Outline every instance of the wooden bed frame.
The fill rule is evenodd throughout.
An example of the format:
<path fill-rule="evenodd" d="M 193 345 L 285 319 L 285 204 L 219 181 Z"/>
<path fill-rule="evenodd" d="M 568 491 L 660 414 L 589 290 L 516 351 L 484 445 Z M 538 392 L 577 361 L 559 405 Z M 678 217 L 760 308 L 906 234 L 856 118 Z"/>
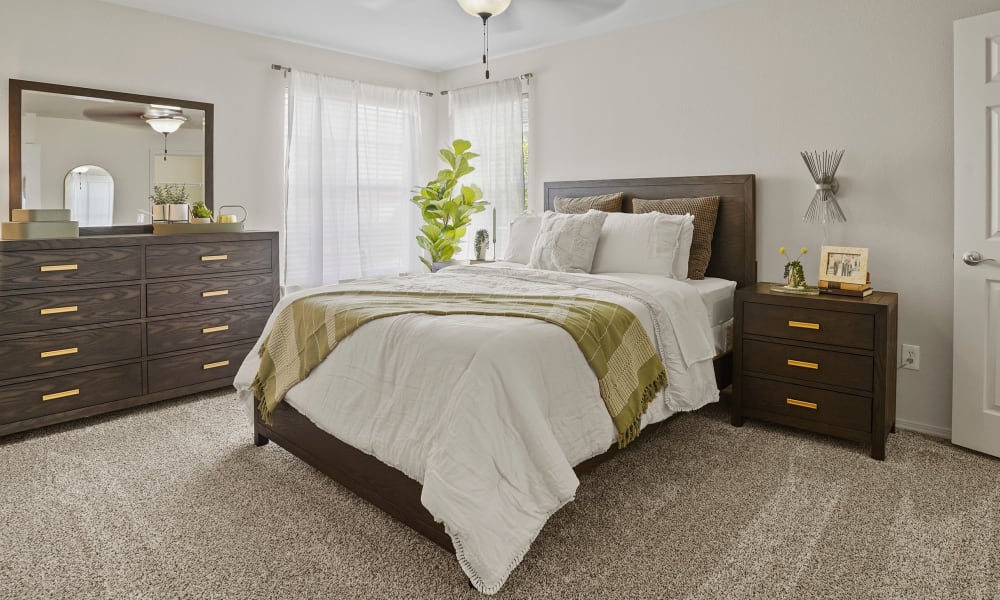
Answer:
<path fill-rule="evenodd" d="M 254 428 L 255 445 L 262 446 L 271 440 L 450 552 L 454 552 L 450 538 L 420 502 L 421 484 L 396 469 L 324 432 L 286 403 L 280 403 L 273 413 L 271 425 L 262 422 L 259 413 L 255 413 Z M 651 199 L 720 196 L 720 205 L 707 275 L 737 281 L 739 287 L 756 283 L 755 218 L 755 175 L 714 176 L 580 181 L 545 183 L 545 209 L 551 210 L 555 196 L 578 197 L 618 192 L 625 193 L 624 212 L 631 212 L 631 198 Z M 730 385 L 732 374 L 731 352 L 715 359 L 716 378 L 720 389 Z M 616 451 L 613 446 L 609 451 L 576 466 L 576 473 L 585 473 L 609 457 Z"/>

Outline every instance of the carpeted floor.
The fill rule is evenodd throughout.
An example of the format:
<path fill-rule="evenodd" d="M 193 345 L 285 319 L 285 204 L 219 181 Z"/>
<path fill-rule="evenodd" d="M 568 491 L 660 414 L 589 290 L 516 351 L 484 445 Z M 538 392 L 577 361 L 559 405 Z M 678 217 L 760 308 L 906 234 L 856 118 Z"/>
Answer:
<path fill-rule="evenodd" d="M 497 598 L 770 598 L 1000 598 L 1000 460 L 961 450 L 943 441 L 905 432 L 891 435 L 886 462 L 872 461 L 858 445 L 750 421 L 741 430 L 730 427 L 720 407 L 676 417 L 642 437 L 633 447 L 583 478 L 577 500 L 554 516 Z M 0 440 L 0 598 L 234 598 L 342 599 L 391 598 L 475 598 L 454 558 L 274 445 L 254 448 L 244 413 L 229 394 L 200 396 Z"/>

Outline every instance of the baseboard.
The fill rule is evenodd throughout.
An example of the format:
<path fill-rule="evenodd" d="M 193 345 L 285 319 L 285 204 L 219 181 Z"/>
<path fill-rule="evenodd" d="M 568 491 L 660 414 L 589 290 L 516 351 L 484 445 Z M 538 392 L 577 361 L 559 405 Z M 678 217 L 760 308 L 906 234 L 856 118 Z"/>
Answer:
<path fill-rule="evenodd" d="M 900 419 L 897 418 L 895 422 L 897 429 L 907 430 L 947 439 L 951 439 L 951 429 L 917 422 Z"/>

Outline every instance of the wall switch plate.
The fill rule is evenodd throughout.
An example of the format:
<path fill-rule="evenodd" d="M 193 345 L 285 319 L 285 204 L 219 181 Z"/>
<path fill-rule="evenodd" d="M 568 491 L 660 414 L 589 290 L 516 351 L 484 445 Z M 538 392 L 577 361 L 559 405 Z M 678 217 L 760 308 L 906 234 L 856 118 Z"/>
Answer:
<path fill-rule="evenodd" d="M 915 345 L 903 344 L 902 346 L 901 365 L 902 369 L 920 370 L 920 347 Z"/>

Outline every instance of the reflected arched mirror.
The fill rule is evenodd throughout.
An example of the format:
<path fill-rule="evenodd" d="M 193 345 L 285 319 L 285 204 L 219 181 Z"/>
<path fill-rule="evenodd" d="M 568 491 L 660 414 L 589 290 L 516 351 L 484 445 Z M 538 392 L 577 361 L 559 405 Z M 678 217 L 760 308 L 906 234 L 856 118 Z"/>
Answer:
<path fill-rule="evenodd" d="M 71 213 L 71 219 L 79 222 L 79 227 L 103 227 L 112 225 L 114 212 L 114 179 L 108 171 L 96 165 L 79 165 L 66 174 L 64 181 L 64 208 L 69 209 Z"/>

